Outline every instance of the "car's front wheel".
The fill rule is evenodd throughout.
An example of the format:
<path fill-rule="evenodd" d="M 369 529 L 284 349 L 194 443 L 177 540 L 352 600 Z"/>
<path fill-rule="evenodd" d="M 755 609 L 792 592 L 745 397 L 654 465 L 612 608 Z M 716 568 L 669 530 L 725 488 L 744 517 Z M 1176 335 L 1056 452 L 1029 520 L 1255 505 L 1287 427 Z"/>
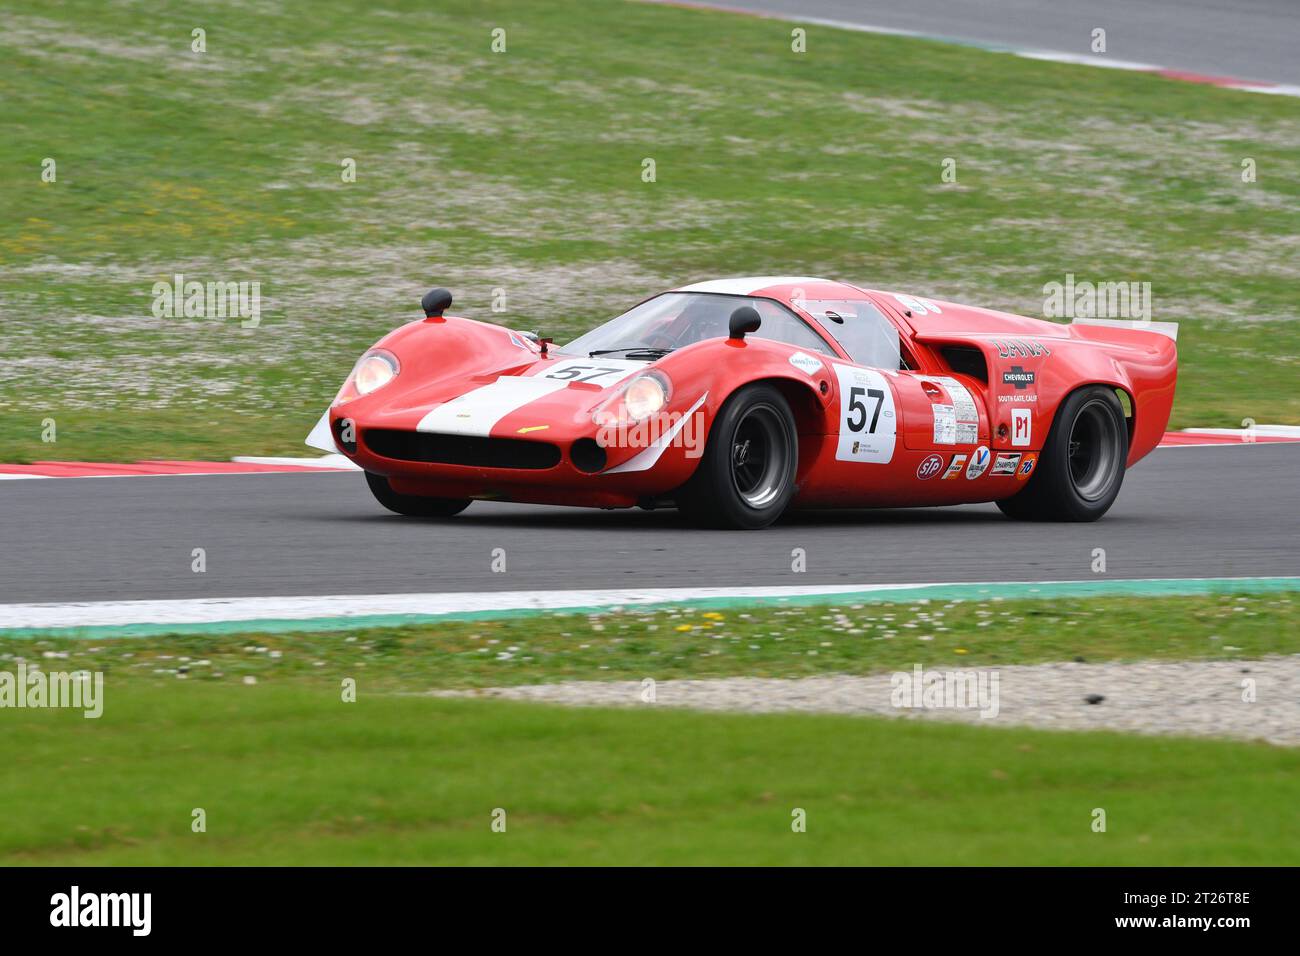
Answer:
<path fill-rule="evenodd" d="M 378 502 L 391 511 L 401 515 L 417 517 L 450 517 L 466 509 L 471 503 L 470 499 L 442 498 L 400 494 L 393 490 L 386 477 L 366 472 L 365 477 L 370 490 Z"/>
<path fill-rule="evenodd" d="M 1072 393 L 1060 406 L 1034 471 L 1023 490 L 1013 497 L 997 502 L 999 509 L 1010 517 L 1023 520 L 1085 522 L 1098 520 L 1110 508 L 1119 492 L 1124 477 L 1128 452 L 1128 431 L 1122 407 L 1114 391 L 1104 386 L 1090 386 Z"/>
<path fill-rule="evenodd" d="M 728 399 L 713 425 L 696 473 L 676 495 L 679 510 L 695 523 L 710 527 L 755 530 L 771 525 L 784 512 L 794 494 L 798 457 L 797 428 L 788 403 L 777 387 L 755 383 L 739 390 Z"/>

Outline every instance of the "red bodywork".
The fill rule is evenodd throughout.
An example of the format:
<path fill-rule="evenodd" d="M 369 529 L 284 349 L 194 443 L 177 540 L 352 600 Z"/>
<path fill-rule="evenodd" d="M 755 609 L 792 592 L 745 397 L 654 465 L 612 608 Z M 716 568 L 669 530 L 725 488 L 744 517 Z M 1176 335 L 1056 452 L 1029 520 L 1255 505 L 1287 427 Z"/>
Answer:
<path fill-rule="evenodd" d="M 787 280 L 734 293 L 778 301 L 806 320 L 835 356 L 816 354 L 753 334 L 742 340 L 714 338 L 678 349 L 656 361 L 605 373 L 595 383 L 570 380 L 558 386 L 552 376 L 571 374 L 574 367 L 620 365 L 552 349 L 543 357 L 536 342 L 500 326 L 450 316 L 425 319 L 400 327 L 375 344 L 399 358 L 400 374 L 370 395 L 335 404 L 327 413 L 334 438 L 349 424 L 355 441 L 340 448 L 364 470 L 386 476 L 397 493 L 620 508 L 668 497 L 692 475 L 709 427 L 732 392 L 754 381 L 774 382 L 789 400 L 800 432 L 797 506 L 891 506 L 955 504 L 998 500 L 1013 495 L 1028 478 L 1057 408 L 1070 392 L 1092 383 L 1114 387 L 1128 398 L 1131 466 L 1158 445 L 1170 415 L 1176 380 L 1176 346 L 1168 336 L 1142 329 L 1062 324 L 822 280 Z M 574 464 L 574 444 L 601 432 L 592 415 L 639 371 L 658 370 L 672 383 L 666 412 L 678 418 L 694 408 L 695 450 L 684 443 L 685 431 L 660 451 L 606 445 L 604 467 L 586 472 Z M 898 327 L 906 369 L 864 371 L 797 303 L 823 299 L 868 300 Z M 865 417 L 842 391 L 854 373 L 887 383 L 886 412 L 892 403 L 894 438 L 889 460 L 851 460 L 858 447 L 851 428 Z M 421 428 L 427 433 L 451 432 L 472 454 L 481 456 L 493 441 L 491 465 L 404 460 L 376 449 L 378 429 L 411 434 Z M 949 423 L 948 409 L 974 403 L 958 441 L 937 433 L 936 416 Z M 546 465 L 546 456 L 520 455 L 535 467 L 519 467 L 514 442 L 542 443 L 559 460 Z M 953 459 L 964 454 L 968 463 L 982 446 L 991 463 L 973 477 Z M 1013 473 L 993 473 L 999 455 L 1019 455 Z M 888 418 L 875 421 L 878 432 L 891 426 Z M 547 383 L 517 381 L 551 377 Z"/>

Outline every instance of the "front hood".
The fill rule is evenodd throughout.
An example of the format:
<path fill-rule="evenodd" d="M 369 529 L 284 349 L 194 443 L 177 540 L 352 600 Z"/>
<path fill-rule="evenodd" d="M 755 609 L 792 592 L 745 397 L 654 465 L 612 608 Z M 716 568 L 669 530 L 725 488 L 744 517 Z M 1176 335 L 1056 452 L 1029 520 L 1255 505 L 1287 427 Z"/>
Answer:
<path fill-rule="evenodd" d="M 337 408 L 338 416 L 354 416 L 364 427 L 412 430 L 430 433 L 502 437 L 556 431 L 569 434 L 573 428 L 591 429 L 593 410 L 613 395 L 617 386 L 651 363 L 611 358 L 585 358 L 555 353 L 503 374 L 462 375 L 426 384 L 410 385 L 401 390 L 401 376 L 387 389 Z"/>

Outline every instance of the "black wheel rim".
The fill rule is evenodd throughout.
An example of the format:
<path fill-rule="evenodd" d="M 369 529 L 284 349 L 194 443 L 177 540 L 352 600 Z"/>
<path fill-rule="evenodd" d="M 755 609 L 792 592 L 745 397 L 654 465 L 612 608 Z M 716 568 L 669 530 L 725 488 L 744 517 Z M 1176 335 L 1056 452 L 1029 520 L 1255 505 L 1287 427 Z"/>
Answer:
<path fill-rule="evenodd" d="M 732 483 L 741 499 L 751 508 L 762 509 L 771 505 L 781 494 L 785 484 L 791 451 L 789 438 L 781 415 L 772 405 L 760 404 L 748 409 L 737 425 L 730 448 L 730 466 Z"/>
<path fill-rule="evenodd" d="M 1120 465 L 1120 447 L 1119 436 L 1113 412 L 1105 402 L 1095 399 L 1086 403 L 1079 411 L 1071 427 L 1067 449 L 1070 477 L 1075 490 L 1082 499 L 1093 501 L 1103 498 L 1111 489 Z"/>

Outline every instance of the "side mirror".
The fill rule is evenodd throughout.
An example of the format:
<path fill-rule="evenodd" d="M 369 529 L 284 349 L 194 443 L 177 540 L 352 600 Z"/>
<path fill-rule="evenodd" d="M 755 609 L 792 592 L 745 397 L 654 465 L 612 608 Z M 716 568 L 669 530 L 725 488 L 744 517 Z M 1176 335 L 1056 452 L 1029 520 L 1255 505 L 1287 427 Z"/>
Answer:
<path fill-rule="evenodd" d="M 756 309 L 750 306 L 741 306 L 732 312 L 729 319 L 729 338 L 733 340 L 743 340 L 746 334 L 756 332 L 761 324 L 761 318 Z"/>
<path fill-rule="evenodd" d="M 442 317 L 444 311 L 451 306 L 453 300 L 451 292 L 444 288 L 434 288 L 422 297 L 421 305 L 427 318 Z"/>

